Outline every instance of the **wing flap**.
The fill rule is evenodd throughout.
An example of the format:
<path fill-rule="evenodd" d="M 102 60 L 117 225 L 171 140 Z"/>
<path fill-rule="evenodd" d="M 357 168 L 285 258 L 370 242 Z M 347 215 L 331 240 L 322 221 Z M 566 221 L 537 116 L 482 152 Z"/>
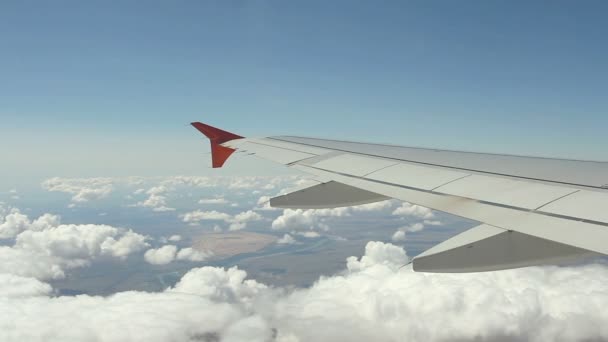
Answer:
<path fill-rule="evenodd" d="M 449 239 L 435 246 L 414 258 L 413 267 L 414 271 L 431 272 L 448 272 L 452 273 L 489 271 L 546 264 L 566 261 L 594 254 L 586 250 L 513 231 L 504 230 L 487 224 L 482 224 Z"/>
<path fill-rule="evenodd" d="M 277 208 L 308 209 L 317 209 L 332 208 L 365 204 L 390 199 L 389 197 L 378 194 L 344 184 L 333 181 L 319 184 L 284 195 L 270 199 L 270 206 Z"/>

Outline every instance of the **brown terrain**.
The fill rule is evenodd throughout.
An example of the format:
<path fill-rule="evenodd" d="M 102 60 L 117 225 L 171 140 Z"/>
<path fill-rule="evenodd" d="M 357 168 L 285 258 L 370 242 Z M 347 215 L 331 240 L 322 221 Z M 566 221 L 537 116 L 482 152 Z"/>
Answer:
<path fill-rule="evenodd" d="M 272 235 L 240 231 L 242 232 L 211 233 L 203 234 L 193 242 L 193 248 L 202 251 L 213 253 L 215 258 L 224 258 L 239 254 L 254 252 L 264 248 L 276 241 L 276 237 Z"/>

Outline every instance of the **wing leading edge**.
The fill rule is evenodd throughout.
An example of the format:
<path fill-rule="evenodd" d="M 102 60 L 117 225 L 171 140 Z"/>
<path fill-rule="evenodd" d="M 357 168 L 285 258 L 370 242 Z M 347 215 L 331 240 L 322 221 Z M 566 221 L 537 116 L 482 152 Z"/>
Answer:
<path fill-rule="evenodd" d="M 320 177 L 326 181 L 321 184 L 272 199 L 270 205 L 285 208 L 325 208 L 354 205 L 394 198 L 478 221 L 483 224 L 447 240 L 414 258 L 413 266 L 416 271 L 435 272 L 471 272 L 504 269 L 550 263 L 598 253 L 608 255 L 608 190 L 608 163 L 438 150 L 293 137 L 245 138 L 220 130 L 228 134 L 214 141 L 216 145 L 232 151 L 219 163 L 214 160 L 214 167 L 220 167 L 235 149 Z"/>

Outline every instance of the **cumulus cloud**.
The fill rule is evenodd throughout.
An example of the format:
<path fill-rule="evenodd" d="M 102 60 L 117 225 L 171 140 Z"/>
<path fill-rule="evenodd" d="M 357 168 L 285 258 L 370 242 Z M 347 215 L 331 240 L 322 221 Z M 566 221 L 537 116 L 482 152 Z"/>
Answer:
<path fill-rule="evenodd" d="M 396 202 L 397 201 L 391 200 L 383 200 L 385 201 L 380 201 L 372 203 L 360 205 L 352 207 L 352 210 L 357 211 L 381 211 L 388 210 L 393 208 Z"/>
<path fill-rule="evenodd" d="M 227 221 L 230 223 L 229 230 L 239 230 L 244 229 L 249 222 L 257 221 L 262 220 L 262 216 L 259 214 L 251 210 L 239 213 Z"/>
<path fill-rule="evenodd" d="M 302 236 L 306 238 L 317 238 L 321 236 L 318 232 L 314 231 L 305 231 L 303 232 L 296 232 L 295 234 Z"/>
<path fill-rule="evenodd" d="M 63 178 L 55 177 L 44 181 L 41 186 L 48 191 L 63 192 L 73 195 L 71 200 L 73 204 L 78 203 L 83 203 L 107 197 L 113 190 L 113 180 L 109 178 Z"/>
<path fill-rule="evenodd" d="M 173 235 L 168 238 L 168 241 L 176 242 L 181 240 L 183 238 L 179 235 Z"/>
<path fill-rule="evenodd" d="M 174 260 L 177 252 L 177 247 L 174 245 L 166 245 L 156 249 L 150 249 L 145 252 L 144 257 L 145 261 L 151 264 L 158 265 L 164 265 L 169 263 Z"/>
<path fill-rule="evenodd" d="M 20 213 L 17 209 L 12 209 L 0 227 L 3 238 L 14 238 L 13 245 L 0 246 L 0 273 L 8 273 L 21 276 L 34 277 L 40 279 L 53 279 L 64 278 L 66 270 L 87 266 L 95 259 L 105 257 L 123 259 L 147 246 L 146 237 L 128 230 L 105 225 L 81 224 L 61 224 L 59 217 L 55 215 L 45 214 L 34 220 L 30 220 L 28 216 Z"/>
<path fill-rule="evenodd" d="M 178 242 L 182 240 L 182 239 L 181 235 L 179 235 L 175 234 L 177 235 L 172 235 L 168 237 L 164 236 L 163 236 L 158 239 L 159 241 L 160 242 L 164 244 L 168 242 Z"/>
<path fill-rule="evenodd" d="M 229 204 L 229 201 L 224 198 L 206 198 L 198 201 L 199 204 Z"/>
<path fill-rule="evenodd" d="M 406 232 L 420 232 L 427 226 L 439 226 L 444 224 L 441 221 L 437 220 L 432 210 L 427 208 L 405 202 L 403 202 L 400 206 L 392 211 L 392 215 L 397 216 L 413 218 L 423 220 L 420 222 L 415 222 L 398 229 L 391 238 L 393 242 L 403 242 L 406 236 Z"/>
<path fill-rule="evenodd" d="M 392 271 L 396 271 L 408 263 L 409 259 L 404 249 L 400 247 L 387 243 L 371 241 L 367 243 L 365 250 L 365 254 L 359 259 L 353 256 L 347 258 L 347 269 L 351 272 L 356 272 L 379 265 L 387 267 Z"/>
<path fill-rule="evenodd" d="M 4 311 L 0 318 L 4 341 L 82 340 L 111 341 L 167 341 L 302 341 L 494 341 L 498 340 L 547 341 L 607 340 L 608 332 L 604 324 L 608 319 L 608 312 L 604 309 L 608 304 L 608 266 L 598 264 L 576 267 L 534 267 L 504 271 L 469 274 L 439 274 L 417 273 L 402 265 L 409 260 L 403 248 L 379 242 L 369 242 L 363 256 L 348 258 L 345 272 L 332 276 L 322 277 L 309 288 L 291 289 L 273 288 L 248 278 L 243 269 L 206 267 L 192 269 L 174 286 L 157 293 L 130 291 L 104 297 L 83 295 L 75 296 L 51 296 L 50 286 L 33 280 L 16 277 L 0 277 L 0 297 Z"/>
<path fill-rule="evenodd" d="M 150 208 L 154 211 L 160 212 L 171 211 L 175 211 L 175 208 L 168 207 L 166 202 L 167 198 L 166 194 L 170 189 L 163 185 L 159 185 L 151 188 L 145 192 L 149 196 L 144 200 L 136 203 L 132 206 L 139 207 L 145 207 Z M 138 189 L 135 193 L 141 193 L 140 190 L 142 189 Z"/>
<path fill-rule="evenodd" d="M 5 239 L 14 237 L 21 232 L 27 229 L 31 224 L 27 216 L 23 214 L 17 209 L 12 209 L 9 214 L 4 217 L 0 216 L 0 239 Z"/>
<path fill-rule="evenodd" d="M 442 225 L 441 221 L 432 220 L 434 221 L 425 220 L 421 222 L 416 222 L 400 228 L 393 234 L 391 238 L 393 242 L 401 242 L 405 241 L 406 237 L 406 232 L 419 232 L 423 230 L 427 225 Z"/>
<path fill-rule="evenodd" d="M 176 259 L 179 260 L 183 260 L 187 261 L 198 262 L 206 260 L 210 255 L 211 254 L 207 253 L 188 247 L 180 250 L 176 255 Z"/>
<path fill-rule="evenodd" d="M 391 240 L 394 242 L 402 242 L 406 240 L 406 232 L 403 230 L 398 230 L 392 235 Z"/>
<path fill-rule="evenodd" d="M 281 210 L 278 208 L 274 208 L 270 206 L 270 202 L 271 196 L 269 196 L 265 195 L 260 197 L 257 202 L 257 208 L 256 206 L 255 210 L 261 210 L 270 211 Z"/>
<path fill-rule="evenodd" d="M 300 230 L 305 229 L 307 230 L 320 228 L 327 229 L 327 227 L 324 223 L 324 220 L 329 217 L 333 217 L 350 216 L 350 208 L 335 208 L 333 209 L 309 209 L 305 210 L 301 209 L 287 209 L 283 210 L 283 214 L 277 217 L 272 223 L 272 229 L 279 230 Z"/>
<path fill-rule="evenodd" d="M 145 252 L 144 257 L 145 261 L 154 265 L 163 265 L 168 264 L 176 260 L 198 262 L 206 260 L 211 254 L 196 250 L 190 247 L 184 248 L 178 251 L 178 248 L 174 245 L 166 245 L 156 249 L 150 249 Z"/>
<path fill-rule="evenodd" d="M 230 219 L 231 215 L 213 210 L 214 211 L 205 211 L 198 210 L 194 211 L 181 215 L 183 222 L 188 223 L 196 223 L 205 220 L 218 220 L 225 221 Z"/>
<path fill-rule="evenodd" d="M 411 204 L 407 202 L 403 202 L 400 207 L 396 208 L 392 213 L 393 215 L 402 216 L 410 216 L 421 219 L 430 220 L 435 217 L 431 209 L 417 205 Z"/>
<path fill-rule="evenodd" d="M 137 251 L 141 250 L 149 244 L 146 243 L 147 237 L 129 230 L 124 233 L 116 239 L 116 236 L 109 236 L 103 241 L 101 245 L 101 249 L 104 254 L 108 254 L 120 258 L 126 258 L 130 254 Z"/>
<path fill-rule="evenodd" d="M 416 222 L 400 228 L 393 234 L 391 238 L 393 242 L 401 242 L 405 241 L 406 236 L 406 232 L 419 232 L 426 228 L 427 225 L 431 225 L 436 226 L 444 224 L 440 221 L 434 220 L 425 220 L 421 222 Z"/>
<path fill-rule="evenodd" d="M 284 236 L 277 240 L 276 243 L 279 244 L 292 244 L 296 243 L 296 241 L 292 236 L 288 234 L 284 234 Z"/>
<path fill-rule="evenodd" d="M 182 220 L 187 223 L 196 224 L 201 221 L 207 220 L 214 221 L 223 221 L 229 224 L 229 230 L 240 230 L 245 228 L 249 222 L 258 221 L 263 219 L 261 215 L 251 210 L 237 214 L 233 216 L 226 213 L 215 211 L 206 211 L 196 210 L 182 215 Z"/>
<path fill-rule="evenodd" d="M 274 219 L 272 223 L 272 228 L 276 230 L 310 230 L 319 229 L 328 230 L 326 220 L 332 217 L 341 217 L 374 213 L 390 212 L 394 207 L 397 202 L 394 200 L 386 200 L 367 204 L 349 207 L 345 207 L 326 209 L 285 209 L 281 215 Z M 258 205 L 262 205 L 267 202 L 267 198 L 263 197 L 258 201 Z M 396 208 L 393 212 L 401 212 L 400 208 Z"/>
<path fill-rule="evenodd" d="M 48 284 L 33 278 L 14 275 L 15 274 L 0 273 L 0 300 L 4 297 L 16 298 L 42 296 L 47 296 L 52 294 L 52 287 Z"/>
<path fill-rule="evenodd" d="M 280 177 L 275 178 L 263 177 L 247 176 L 242 177 L 233 177 L 228 185 L 228 189 L 236 190 L 255 189 L 270 190 L 274 189 L 277 185 L 282 182 L 282 178 Z"/>

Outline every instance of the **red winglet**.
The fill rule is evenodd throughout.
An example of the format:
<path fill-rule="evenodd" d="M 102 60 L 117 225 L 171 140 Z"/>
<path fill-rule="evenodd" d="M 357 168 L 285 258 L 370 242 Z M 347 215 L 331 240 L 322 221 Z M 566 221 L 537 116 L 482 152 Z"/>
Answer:
<path fill-rule="evenodd" d="M 209 138 L 211 144 L 212 162 L 212 168 L 221 168 L 228 158 L 235 150 L 231 148 L 223 146 L 220 144 L 236 139 L 244 138 L 243 137 L 199 122 L 194 122 L 190 124 L 193 126 L 207 137 Z"/>

